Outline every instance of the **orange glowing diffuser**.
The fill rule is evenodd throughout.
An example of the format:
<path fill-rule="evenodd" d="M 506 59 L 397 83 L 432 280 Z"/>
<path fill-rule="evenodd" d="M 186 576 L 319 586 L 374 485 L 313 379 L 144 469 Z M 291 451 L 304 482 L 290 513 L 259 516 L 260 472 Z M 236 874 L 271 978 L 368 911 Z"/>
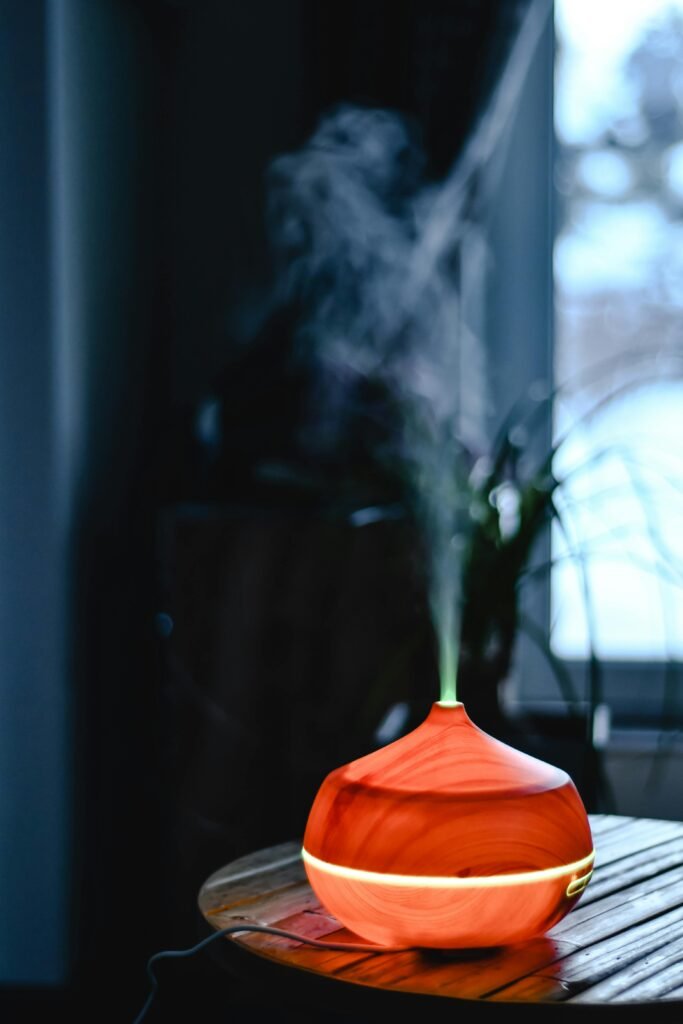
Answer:
<path fill-rule="evenodd" d="M 520 752 L 486 734 L 470 721 L 463 705 L 455 700 L 435 703 L 425 721 L 410 734 L 330 773 L 321 785 L 310 812 L 304 838 L 303 858 L 310 883 L 322 903 L 340 922 L 366 940 L 382 944 L 448 948 L 497 946 L 521 941 L 546 932 L 574 906 L 591 877 L 594 853 L 587 813 L 573 783 L 566 772 Z"/>

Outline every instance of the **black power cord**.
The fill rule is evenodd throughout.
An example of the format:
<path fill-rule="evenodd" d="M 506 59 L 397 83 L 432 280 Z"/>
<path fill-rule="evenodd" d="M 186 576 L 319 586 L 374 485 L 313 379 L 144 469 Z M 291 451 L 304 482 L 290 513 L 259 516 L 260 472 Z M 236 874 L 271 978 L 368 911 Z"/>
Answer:
<path fill-rule="evenodd" d="M 162 959 L 184 958 L 198 953 L 211 943 L 224 936 L 244 932 L 255 932 L 273 935 L 299 942 L 321 949 L 371 953 L 375 954 L 399 952 L 404 952 L 413 947 L 393 947 L 351 942 L 328 942 L 307 937 L 297 933 L 266 925 L 240 923 L 222 928 L 188 949 L 161 951 L 151 956 L 147 963 L 146 972 L 150 981 L 150 991 L 141 1010 L 134 1020 L 133 1024 L 141 1024 L 152 1004 L 155 995 L 158 990 L 158 981 L 153 969 L 155 964 Z"/>

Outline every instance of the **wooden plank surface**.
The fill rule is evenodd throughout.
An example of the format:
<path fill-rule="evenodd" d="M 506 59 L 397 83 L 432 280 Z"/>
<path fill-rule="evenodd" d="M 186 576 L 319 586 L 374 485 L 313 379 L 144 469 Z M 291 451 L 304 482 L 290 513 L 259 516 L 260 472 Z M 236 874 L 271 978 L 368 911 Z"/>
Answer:
<path fill-rule="evenodd" d="M 414 950 L 382 954 L 320 949 L 281 937 L 247 932 L 228 938 L 245 949 L 283 964 L 354 984 L 395 991 L 436 995 L 448 998 L 525 1003 L 570 1003 L 579 1006 L 683 1000 L 683 823 L 602 815 L 590 817 L 597 855 L 594 877 L 576 907 L 547 936 L 506 948 L 474 951 L 440 951 Z M 325 942 L 359 942 L 320 905 L 307 882 L 300 854 L 300 842 L 291 842 L 251 854 L 218 870 L 204 883 L 199 895 L 200 911 L 216 930 L 239 922 L 271 925 Z"/>

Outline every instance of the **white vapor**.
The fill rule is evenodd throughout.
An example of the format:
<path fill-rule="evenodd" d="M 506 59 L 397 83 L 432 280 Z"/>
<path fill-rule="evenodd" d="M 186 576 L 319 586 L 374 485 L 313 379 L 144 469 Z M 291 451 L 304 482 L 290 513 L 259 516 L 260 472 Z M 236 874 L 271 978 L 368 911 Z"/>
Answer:
<path fill-rule="evenodd" d="M 401 471 L 423 532 L 430 565 L 430 600 L 439 649 L 442 699 L 455 699 L 463 560 L 469 525 L 471 453 L 484 450 L 487 394 L 483 348 L 463 316 L 463 283 L 484 280 L 486 257 L 485 237 L 474 207 L 478 172 L 489 163 L 509 121 L 531 58 L 552 6 L 548 0 L 531 0 L 493 94 L 450 174 L 440 183 L 424 184 L 421 154 L 404 120 L 392 112 L 344 106 L 326 116 L 304 149 L 276 159 L 270 169 L 270 225 L 274 252 L 279 262 L 278 302 L 294 304 L 302 310 L 297 338 L 297 357 L 313 362 L 319 381 L 317 420 L 323 444 L 332 444 L 344 431 L 363 381 L 382 387 L 390 397 L 396 416 L 394 435 L 376 457 L 392 459 Z"/>

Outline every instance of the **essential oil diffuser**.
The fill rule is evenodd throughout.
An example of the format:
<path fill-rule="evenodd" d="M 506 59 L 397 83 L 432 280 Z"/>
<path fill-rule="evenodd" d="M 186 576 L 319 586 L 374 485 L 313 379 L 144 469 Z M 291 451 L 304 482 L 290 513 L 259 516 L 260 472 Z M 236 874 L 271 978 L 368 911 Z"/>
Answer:
<path fill-rule="evenodd" d="M 426 720 L 408 735 L 330 773 L 318 791 L 305 829 L 303 857 L 310 884 L 323 905 L 344 925 L 363 938 L 379 944 L 450 948 L 498 946 L 524 940 L 547 931 L 571 909 L 590 880 L 595 853 L 587 814 L 573 782 L 564 771 L 518 751 L 486 734 L 471 722 L 461 702 L 435 702 Z"/>

